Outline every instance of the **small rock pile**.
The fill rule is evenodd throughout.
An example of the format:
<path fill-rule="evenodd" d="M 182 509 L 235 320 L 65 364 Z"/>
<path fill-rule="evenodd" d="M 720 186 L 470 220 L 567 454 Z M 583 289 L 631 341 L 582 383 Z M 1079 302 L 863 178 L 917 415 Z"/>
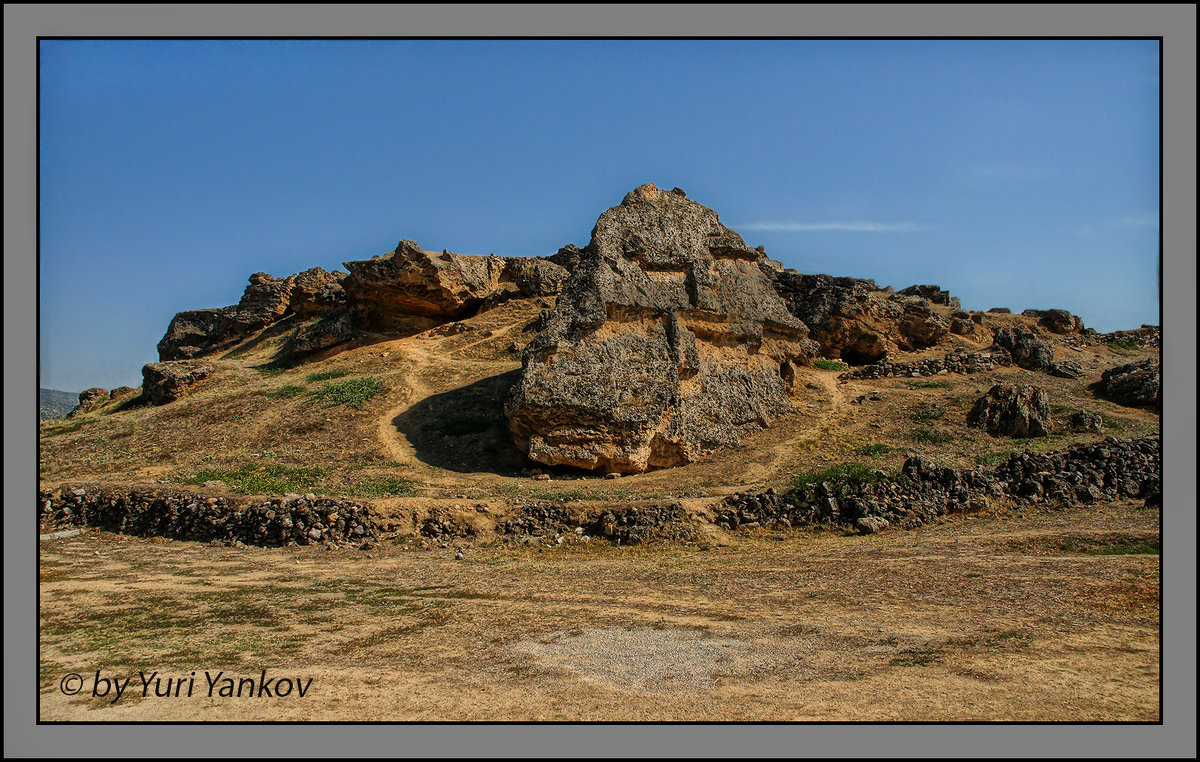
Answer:
<path fill-rule="evenodd" d="M 894 377 L 918 377 L 950 373 L 963 374 L 971 374 L 990 371 L 997 365 L 1007 365 L 1011 362 L 1005 352 L 988 353 L 970 352 L 961 349 L 945 354 L 943 359 L 931 358 L 922 360 L 902 362 L 881 362 L 841 374 L 838 380 L 887 378 Z"/>
<path fill-rule="evenodd" d="M 919 455 L 911 455 L 894 478 L 876 470 L 872 479 L 853 483 L 819 483 L 802 491 L 739 493 L 726 498 L 716 512 L 715 523 L 731 530 L 758 526 L 772 528 L 819 524 L 857 528 L 866 534 L 893 524 L 912 529 L 949 513 L 976 511 L 1000 502 L 1070 505 L 1125 498 L 1145 498 L 1148 506 L 1161 501 L 1161 443 L 1157 436 L 1121 440 L 1111 437 L 1097 443 L 1076 445 L 1053 453 L 1014 452 L 1002 465 L 965 470 L 940 467 Z"/>
<path fill-rule="evenodd" d="M 230 497 L 148 488 L 118 488 L 87 486 L 64 486 L 54 490 L 42 490 L 39 495 L 40 522 L 43 532 L 72 527 L 90 526 L 117 533 L 142 536 L 158 536 L 181 540 L 218 542 L 227 544 L 269 546 L 323 544 L 360 544 L 378 537 L 378 530 L 369 507 L 346 499 L 306 496 L 289 496 L 244 504 Z"/>

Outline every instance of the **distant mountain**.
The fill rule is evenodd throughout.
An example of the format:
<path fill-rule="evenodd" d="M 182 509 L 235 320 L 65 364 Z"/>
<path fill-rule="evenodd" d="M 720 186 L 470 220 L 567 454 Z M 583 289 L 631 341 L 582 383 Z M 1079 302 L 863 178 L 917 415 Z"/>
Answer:
<path fill-rule="evenodd" d="M 78 393 L 67 392 L 58 390 L 40 388 L 39 393 L 39 416 L 41 420 L 50 420 L 62 418 L 78 404 Z"/>

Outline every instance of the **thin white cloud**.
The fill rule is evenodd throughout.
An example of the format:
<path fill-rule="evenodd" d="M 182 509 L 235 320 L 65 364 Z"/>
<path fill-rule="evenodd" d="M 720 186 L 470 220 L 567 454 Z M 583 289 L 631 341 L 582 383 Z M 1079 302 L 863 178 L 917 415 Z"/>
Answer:
<path fill-rule="evenodd" d="M 824 232 L 828 231 L 845 232 L 876 232 L 889 233 L 930 231 L 931 227 L 910 222 L 888 223 L 857 221 L 831 221 L 829 222 L 769 222 L 748 224 L 736 226 L 741 229 L 761 231 L 804 232 Z"/>
<path fill-rule="evenodd" d="M 1139 215 L 1129 215 L 1118 220 L 1112 224 L 1124 227 L 1134 226 L 1141 227 L 1159 227 L 1159 219 L 1157 214 L 1141 214 Z"/>

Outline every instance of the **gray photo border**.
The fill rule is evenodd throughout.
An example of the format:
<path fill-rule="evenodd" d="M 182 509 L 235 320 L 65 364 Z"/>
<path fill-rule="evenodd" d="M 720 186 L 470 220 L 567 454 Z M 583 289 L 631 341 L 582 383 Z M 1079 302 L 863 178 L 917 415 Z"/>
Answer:
<path fill-rule="evenodd" d="M 738 5 L 504 5 L 296 5 L 5 5 L 4 410 L 5 414 L 4 749 L 5 756 L 327 756 L 666 756 L 1196 756 L 1196 495 L 1187 476 L 1195 470 L 1196 228 L 1196 6 L 1176 5 Z M 37 353 L 36 318 L 36 36 L 68 36 L 723 36 L 985 36 L 1146 36 L 1163 38 L 1163 170 L 1164 476 L 1164 590 L 1163 721 L 1161 725 L 539 725 L 305 725 L 273 726 L 36 725 L 36 577 L 35 512 Z"/>

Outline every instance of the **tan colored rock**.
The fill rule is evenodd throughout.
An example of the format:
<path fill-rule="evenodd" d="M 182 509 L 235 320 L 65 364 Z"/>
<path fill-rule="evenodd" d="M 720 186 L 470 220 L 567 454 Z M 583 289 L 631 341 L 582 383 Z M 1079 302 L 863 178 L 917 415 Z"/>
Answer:
<path fill-rule="evenodd" d="M 600 217 L 572 275 L 538 335 L 524 350 L 522 376 L 505 408 L 515 443 L 535 461 L 624 474 L 684 464 L 720 448 L 736 445 L 744 434 L 761 429 L 795 409 L 788 396 L 794 376 L 793 363 L 807 363 L 817 350 L 802 322 L 790 314 L 771 283 L 779 267 L 722 224 L 714 211 L 686 199 L 681 190 L 665 192 L 644 184 Z"/>

